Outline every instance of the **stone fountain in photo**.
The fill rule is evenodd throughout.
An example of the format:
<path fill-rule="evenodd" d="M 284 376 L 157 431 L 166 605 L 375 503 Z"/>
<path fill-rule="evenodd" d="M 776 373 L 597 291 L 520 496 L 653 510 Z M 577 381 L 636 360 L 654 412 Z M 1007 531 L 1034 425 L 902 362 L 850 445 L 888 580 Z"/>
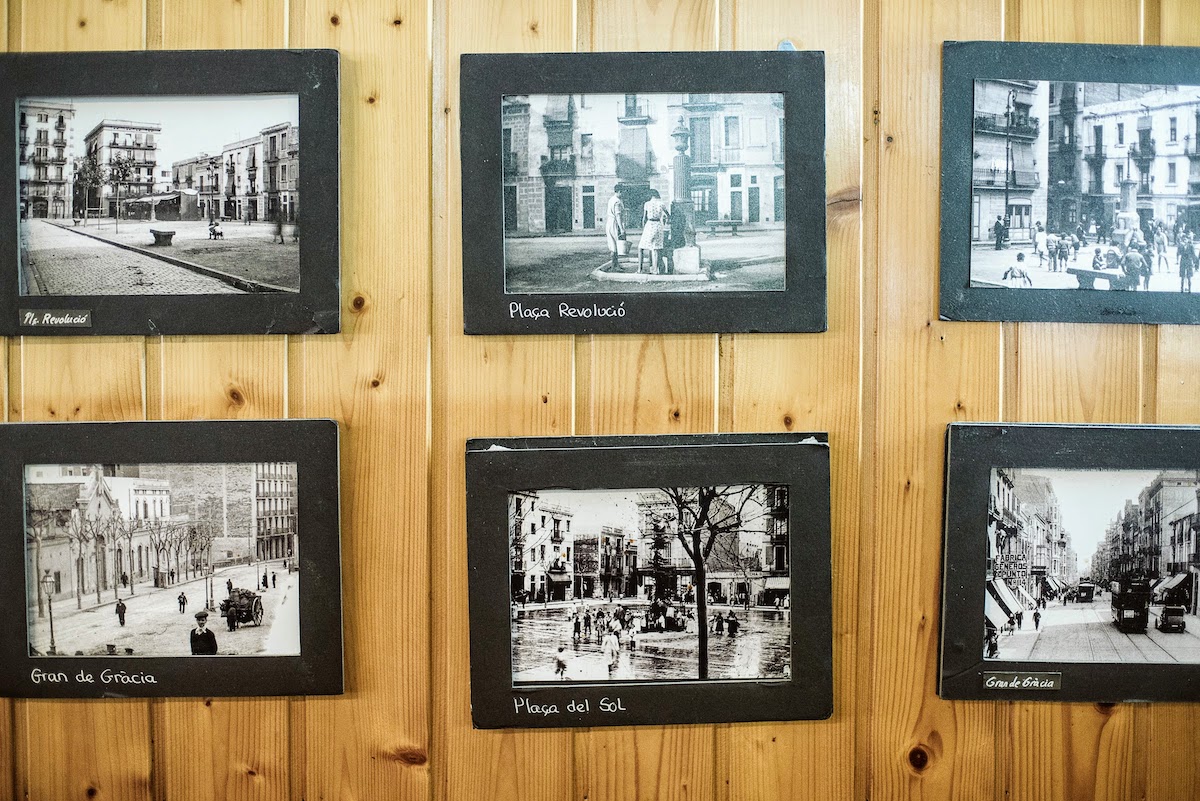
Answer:
<path fill-rule="evenodd" d="M 597 280 L 626 283 L 664 283 L 709 281 L 709 276 L 701 261 L 700 248 L 696 241 L 694 206 L 691 197 L 691 160 L 687 153 L 690 142 L 690 132 L 680 116 L 677 126 L 671 133 L 676 151 L 673 163 L 674 178 L 670 216 L 670 230 L 667 235 L 672 246 L 672 272 L 667 274 L 607 272 L 599 268 L 590 275 Z"/>

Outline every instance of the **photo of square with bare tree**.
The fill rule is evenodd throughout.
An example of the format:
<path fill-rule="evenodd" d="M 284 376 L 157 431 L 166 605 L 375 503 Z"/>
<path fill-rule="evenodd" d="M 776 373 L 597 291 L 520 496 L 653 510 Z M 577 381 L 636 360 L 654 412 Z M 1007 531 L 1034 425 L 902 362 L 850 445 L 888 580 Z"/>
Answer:
<path fill-rule="evenodd" d="M 1197 617 L 1197 533 L 1200 529 L 1200 471 L 1177 469 L 1158 470 L 995 468 L 991 472 L 987 542 L 987 572 L 984 593 L 984 659 L 1023 662 L 1126 663 L 1200 663 L 1200 621 Z"/>
<path fill-rule="evenodd" d="M 505 95 L 502 99 L 502 132 L 505 292 L 512 293 L 779 291 L 785 290 L 785 125 L 783 93 L 644 93 L 634 94 Z"/>
<path fill-rule="evenodd" d="M 1006 287 L 1018 289 L 1083 289 L 1192 294 L 1200 224 L 1200 86 L 995 79 L 975 81 L 970 216 L 970 282 L 972 287 Z"/>
<path fill-rule="evenodd" d="M 25 543 L 28 644 L 30 656 L 87 656 L 157 657 L 201 655 L 274 656 L 300 655 L 300 542 L 297 515 L 297 471 L 295 462 L 270 463 L 27 465 L 25 469 Z"/>
<path fill-rule="evenodd" d="M 18 102 L 18 199 L 21 295 L 32 296 L 197 295 L 300 291 L 299 96 L 295 94 L 165 97 L 21 97 Z"/>
<path fill-rule="evenodd" d="M 603 490 L 516 490 L 508 493 L 512 678 L 514 686 L 571 681 L 584 683 L 719 680 L 783 681 L 791 678 L 791 596 L 788 486 L 771 484 L 746 484 L 729 486 Z"/>

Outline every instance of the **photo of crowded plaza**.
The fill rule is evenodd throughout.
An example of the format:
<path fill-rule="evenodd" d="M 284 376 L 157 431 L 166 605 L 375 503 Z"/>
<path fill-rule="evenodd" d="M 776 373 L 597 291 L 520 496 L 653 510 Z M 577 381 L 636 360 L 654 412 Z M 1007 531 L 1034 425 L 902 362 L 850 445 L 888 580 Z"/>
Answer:
<path fill-rule="evenodd" d="M 502 98 L 502 134 L 505 289 L 511 293 L 783 291 L 785 282 L 785 127 L 783 93 L 736 93 L 714 94 L 644 93 L 634 94 L 509 95 Z"/>
<path fill-rule="evenodd" d="M 791 675 L 788 491 L 786 485 L 758 485 L 620 490 L 547 490 L 509 493 L 509 519 L 513 683 L 718 680 L 725 679 L 783 680 Z"/>
<path fill-rule="evenodd" d="M 1200 526 L 1200 470 L 1069 470 L 996 467 L 991 474 L 984 612 L 984 659 L 1005 661 L 1107 663 L 1200 663 L 1200 621 L 1197 616 L 1196 587 L 1200 564 L 1196 551 Z M 1078 551 L 1089 554 L 1081 568 Z"/>
<path fill-rule="evenodd" d="M 976 80 L 974 86 L 970 280 L 973 287 L 1006 287 L 1020 289 L 1088 289 L 1191 294 L 1197 266 L 1200 230 L 1200 87 L 1173 85 L 1007 80 Z"/>
<path fill-rule="evenodd" d="M 296 95 L 249 95 L 245 96 L 21 98 L 18 105 L 18 197 L 20 261 L 19 284 L 22 295 L 197 295 L 300 291 L 299 103 Z"/>
<path fill-rule="evenodd" d="M 197 655 L 274 656 L 300 654 L 299 540 L 296 509 L 296 465 L 292 463 L 233 463 L 225 464 L 181 464 L 27 465 L 25 473 L 25 543 L 28 643 L 30 656 L 79 656 L 166 657 Z"/>

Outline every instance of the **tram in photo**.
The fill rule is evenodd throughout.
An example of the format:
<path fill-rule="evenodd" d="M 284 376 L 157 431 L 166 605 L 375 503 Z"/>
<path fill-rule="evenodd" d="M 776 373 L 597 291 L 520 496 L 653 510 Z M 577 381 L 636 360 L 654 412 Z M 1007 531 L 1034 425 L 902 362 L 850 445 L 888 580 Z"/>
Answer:
<path fill-rule="evenodd" d="M 1077 586 L 1074 595 L 1075 602 L 1080 603 L 1091 603 L 1094 599 L 1095 585 L 1087 581 L 1081 581 Z"/>
<path fill-rule="evenodd" d="M 1145 580 L 1123 580 L 1112 582 L 1111 611 L 1113 620 L 1118 629 L 1124 632 L 1145 632 L 1148 626 L 1151 597 L 1150 583 Z"/>

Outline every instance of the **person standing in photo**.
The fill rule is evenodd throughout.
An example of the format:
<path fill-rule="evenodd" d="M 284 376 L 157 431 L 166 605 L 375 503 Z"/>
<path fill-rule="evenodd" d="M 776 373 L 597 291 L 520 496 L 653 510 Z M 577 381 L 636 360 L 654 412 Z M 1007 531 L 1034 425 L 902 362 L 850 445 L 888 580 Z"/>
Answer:
<path fill-rule="evenodd" d="M 727 626 L 730 637 L 735 637 L 740 626 L 740 622 L 736 615 L 733 611 L 730 611 L 726 621 Z"/>
<path fill-rule="evenodd" d="M 638 273 L 642 273 L 643 257 L 649 252 L 651 263 L 651 274 L 659 274 L 663 271 L 660 260 L 665 243 L 669 213 L 665 205 L 660 198 L 660 193 L 655 189 L 650 189 L 650 198 L 644 203 L 642 219 L 643 228 L 639 244 L 639 256 Z"/>
<path fill-rule="evenodd" d="M 277 587 L 276 578 L 276 573 L 272 571 L 271 576 L 271 588 L 274 589 Z"/>
<path fill-rule="evenodd" d="M 1168 243 L 1165 225 L 1160 224 L 1155 234 L 1155 249 L 1157 254 L 1156 267 L 1157 271 L 1165 272 L 1169 272 L 1169 260 L 1167 254 Z"/>
<path fill-rule="evenodd" d="M 993 236 L 995 241 L 994 245 L 994 249 L 998 251 L 1002 249 L 1005 232 L 1005 225 L 1001 216 L 997 215 L 996 220 L 992 227 Z"/>
<path fill-rule="evenodd" d="M 1040 611 L 1035 610 L 1033 615 L 1033 619 L 1035 624 L 1035 630 L 1040 630 L 1040 621 L 1042 616 Z"/>
<path fill-rule="evenodd" d="M 1002 276 L 1002 281 L 1006 282 L 1008 286 L 1018 288 L 1022 285 L 1033 286 L 1033 282 L 1024 268 L 1025 256 L 1025 252 L 1018 252 L 1016 255 L 1017 260 L 1016 264 L 1006 269 Z"/>
<path fill-rule="evenodd" d="M 608 670 L 610 679 L 615 671 L 618 665 L 620 654 L 620 646 L 619 641 L 615 632 L 609 632 L 605 637 L 602 646 L 602 651 Z"/>
<path fill-rule="evenodd" d="M 187 602 L 187 598 L 185 593 L 181 591 L 177 599 L 179 607 L 179 613 L 181 614 L 185 613 L 186 609 Z"/>
<path fill-rule="evenodd" d="M 1033 252 L 1039 257 L 1039 268 L 1043 263 L 1045 258 L 1046 234 L 1042 224 L 1039 220 L 1035 226 L 1032 239 L 1033 243 Z"/>
<path fill-rule="evenodd" d="M 207 628 L 208 611 L 195 612 L 196 626 L 190 633 L 190 646 L 192 655 L 217 655 L 217 645 L 215 634 Z"/>
<path fill-rule="evenodd" d="M 555 676 L 561 680 L 567 679 L 566 673 L 567 669 L 567 655 L 565 650 L 565 646 L 559 646 L 555 659 Z"/>
<path fill-rule="evenodd" d="M 116 604 L 115 611 L 119 621 L 120 626 L 124 627 L 126 622 L 126 612 L 127 608 L 122 599 L 118 599 Z"/>
<path fill-rule="evenodd" d="M 714 626 L 714 633 L 718 635 L 723 635 L 725 623 L 722 613 L 718 611 L 715 617 Z"/>
<path fill-rule="evenodd" d="M 605 234 L 608 248 L 611 253 L 611 265 L 606 271 L 602 266 L 601 271 L 619 272 L 619 259 L 622 243 L 627 240 L 623 221 L 625 212 L 622 187 L 616 185 L 607 205 L 605 228 Z"/>
<path fill-rule="evenodd" d="M 1181 233 L 1178 238 L 1178 265 L 1180 276 L 1180 293 L 1191 293 L 1192 278 L 1197 265 L 1196 253 L 1193 248 L 1190 233 Z"/>

